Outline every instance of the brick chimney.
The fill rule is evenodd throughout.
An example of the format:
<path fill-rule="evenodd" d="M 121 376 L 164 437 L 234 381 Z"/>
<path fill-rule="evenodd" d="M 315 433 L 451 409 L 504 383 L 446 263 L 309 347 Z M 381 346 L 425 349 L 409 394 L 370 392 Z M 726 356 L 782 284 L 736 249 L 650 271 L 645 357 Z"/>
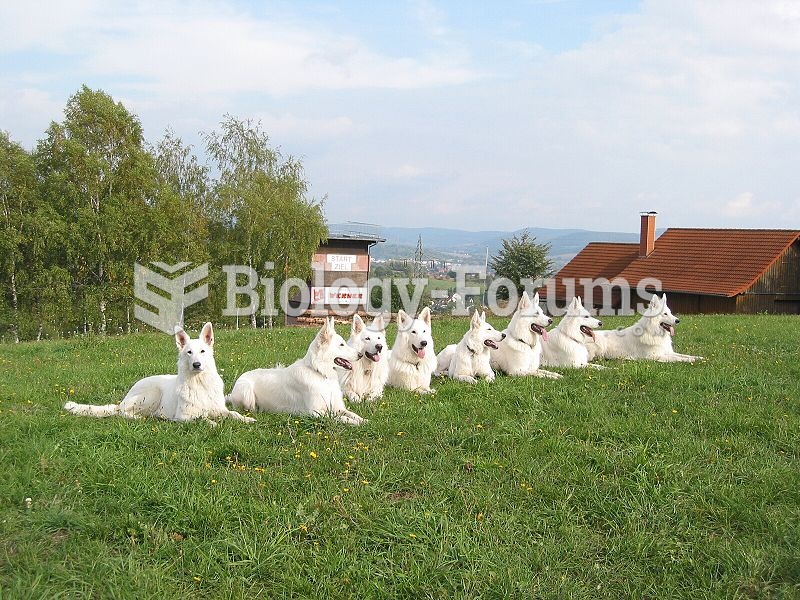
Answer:
<path fill-rule="evenodd" d="M 640 240 L 639 257 L 647 257 L 653 252 L 655 245 L 656 217 L 657 212 L 653 211 L 641 213 L 641 223 Z"/>

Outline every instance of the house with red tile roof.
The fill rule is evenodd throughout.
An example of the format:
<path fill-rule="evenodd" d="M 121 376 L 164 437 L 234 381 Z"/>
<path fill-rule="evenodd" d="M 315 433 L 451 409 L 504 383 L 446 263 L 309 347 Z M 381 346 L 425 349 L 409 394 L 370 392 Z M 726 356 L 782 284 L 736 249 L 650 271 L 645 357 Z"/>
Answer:
<path fill-rule="evenodd" d="M 635 289 L 658 290 L 666 291 L 672 311 L 686 313 L 800 313 L 800 230 L 750 229 L 712 229 L 668 228 L 656 239 L 656 213 L 648 212 L 641 215 L 640 243 L 590 243 L 554 276 L 549 291 L 554 291 L 559 306 L 575 295 L 584 296 L 584 305 L 617 309 L 645 301 Z M 609 284 L 586 289 L 581 281 L 609 280 Z M 539 294 L 546 298 L 549 290 L 543 289 Z M 630 288 L 621 285 L 624 280 Z"/>

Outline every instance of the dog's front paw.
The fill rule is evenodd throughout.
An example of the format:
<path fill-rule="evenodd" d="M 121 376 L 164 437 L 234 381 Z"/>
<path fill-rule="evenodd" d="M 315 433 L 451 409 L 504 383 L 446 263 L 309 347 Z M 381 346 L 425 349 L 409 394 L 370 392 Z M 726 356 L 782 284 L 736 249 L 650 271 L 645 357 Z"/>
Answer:
<path fill-rule="evenodd" d="M 255 423 L 258 421 L 256 419 L 252 417 L 244 416 L 243 418 L 244 422 L 250 424 Z"/>

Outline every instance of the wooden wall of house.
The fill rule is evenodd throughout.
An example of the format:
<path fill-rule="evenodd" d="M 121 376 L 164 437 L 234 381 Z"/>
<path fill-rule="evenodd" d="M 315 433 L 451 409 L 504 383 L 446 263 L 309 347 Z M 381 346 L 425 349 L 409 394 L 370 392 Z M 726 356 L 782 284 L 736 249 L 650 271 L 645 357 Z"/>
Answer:
<path fill-rule="evenodd" d="M 678 314 L 727 314 L 736 312 L 736 299 L 732 298 L 719 296 L 698 294 L 688 294 L 667 291 L 668 304 L 673 313 Z"/>
<path fill-rule="evenodd" d="M 737 297 L 736 310 L 742 313 L 757 313 L 761 312 L 787 314 L 800 314 L 800 242 L 796 242 L 746 291 Z"/>
<path fill-rule="evenodd" d="M 674 314 L 724 314 L 733 313 L 737 311 L 736 299 L 718 296 L 681 293 L 679 292 L 667 291 L 668 306 Z M 648 304 L 632 291 L 632 306 L 635 310 L 636 303 Z"/>
<path fill-rule="evenodd" d="M 800 295 L 770 294 L 751 295 L 745 294 L 737 296 L 737 312 L 744 313 L 762 313 L 785 314 L 800 314 Z"/>
<path fill-rule="evenodd" d="M 757 294 L 793 294 L 800 295 L 800 242 L 796 242 L 747 290 L 746 294 L 752 293 Z"/>

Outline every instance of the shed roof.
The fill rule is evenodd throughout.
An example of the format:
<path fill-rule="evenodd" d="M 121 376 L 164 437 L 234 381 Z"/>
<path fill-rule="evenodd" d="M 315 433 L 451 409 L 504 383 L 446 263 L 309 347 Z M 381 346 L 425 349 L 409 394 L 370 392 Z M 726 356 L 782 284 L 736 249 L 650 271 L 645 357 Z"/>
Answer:
<path fill-rule="evenodd" d="M 646 257 L 637 256 L 618 274 L 634 287 L 645 277 L 653 277 L 662 281 L 662 290 L 732 297 L 746 291 L 800 236 L 799 230 L 748 229 L 705 229 L 669 228 L 657 239 L 654 251 Z"/>
<path fill-rule="evenodd" d="M 745 291 L 800 238 L 800 231 L 767 229 L 717 229 L 669 228 L 655 241 L 655 249 L 647 257 L 639 257 L 639 243 L 590 243 L 556 274 L 556 296 L 562 298 L 566 295 L 565 279 L 572 278 L 577 282 L 581 278 L 624 278 L 633 289 L 644 278 L 660 279 L 663 290 L 687 293 L 732 297 Z"/>

